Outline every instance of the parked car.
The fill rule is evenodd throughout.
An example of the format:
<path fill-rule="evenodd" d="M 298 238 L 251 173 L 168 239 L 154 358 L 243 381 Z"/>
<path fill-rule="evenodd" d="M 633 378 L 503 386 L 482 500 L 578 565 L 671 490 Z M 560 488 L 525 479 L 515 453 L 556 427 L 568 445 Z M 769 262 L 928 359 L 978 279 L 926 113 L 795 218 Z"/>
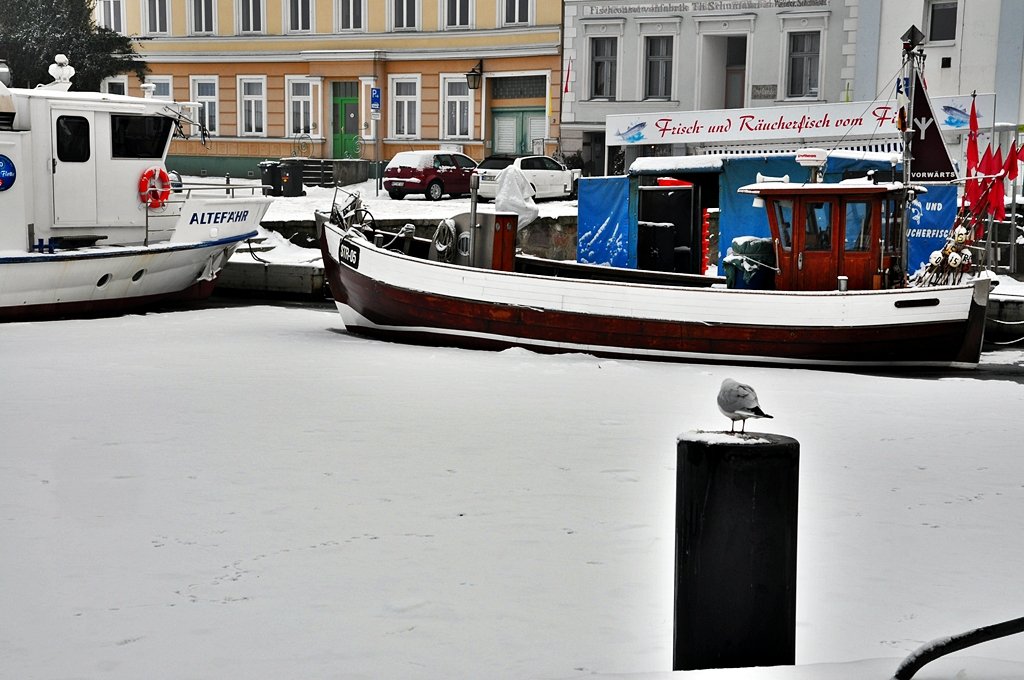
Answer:
<path fill-rule="evenodd" d="M 475 173 L 480 176 L 479 197 L 485 199 L 492 199 L 496 196 L 497 178 L 501 171 L 510 166 L 516 167 L 522 171 L 535 191 L 534 198 L 560 198 L 565 197 L 574 198 L 576 194 L 577 182 L 581 174 L 581 170 L 571 170 L 551 157 L 534 155 L 527 156 L 505 155 L 498 154 L 487 157 L 477 167 Z"/>
<path fill-rule="evenodd" d="M 399 152 L 390 161 L 384 170 L 383 186 L 392 199 L 399 200 L 409 194 L 424 194 L 429 200 L 440 200 L 445 194 L 454 197 L 469 194 L 470 176 L 477 165 L 474 160 L 460 153 L 445 152 L 437 150 Z"/>

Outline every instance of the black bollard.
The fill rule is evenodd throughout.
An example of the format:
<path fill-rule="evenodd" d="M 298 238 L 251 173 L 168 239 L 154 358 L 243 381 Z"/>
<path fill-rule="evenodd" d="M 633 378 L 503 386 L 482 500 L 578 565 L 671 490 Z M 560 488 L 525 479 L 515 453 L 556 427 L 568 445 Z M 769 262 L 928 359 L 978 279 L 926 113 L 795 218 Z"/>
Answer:
<path fill-rule="evenodd" d="M 797 526 L 799 441 L 778 434 L 691 432 L 681 435 L 677 443 L 676 576 L 673 670 L 789 665 L 795 663 Z"/>

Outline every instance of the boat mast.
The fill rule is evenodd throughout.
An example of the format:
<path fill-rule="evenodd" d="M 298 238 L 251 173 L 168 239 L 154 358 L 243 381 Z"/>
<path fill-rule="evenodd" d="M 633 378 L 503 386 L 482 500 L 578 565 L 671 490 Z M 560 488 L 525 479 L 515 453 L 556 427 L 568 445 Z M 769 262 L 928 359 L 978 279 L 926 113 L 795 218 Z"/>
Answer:
<path fill-rule="evenodd" d="M 912 142 L 915 135 L 913 110 L 914 92 L 916 85 L 916 75 L 923 67 L 925 56 L 923 50 L 917 48 L 926 37 L 916 26 L 912 25 L 901 38 L 903 45 L 903 67 L 901 76 L 903 80 L 901 84 L 906 101 L 905 117 L 902 122 L 903 152 L 902 182 L 903 186 L 903 210 L 901 230 L 900 258 L 901 278 L 905 280 L 907 276 L 908 256 L 908 241 L 912 194 L 911 188 Z"/>

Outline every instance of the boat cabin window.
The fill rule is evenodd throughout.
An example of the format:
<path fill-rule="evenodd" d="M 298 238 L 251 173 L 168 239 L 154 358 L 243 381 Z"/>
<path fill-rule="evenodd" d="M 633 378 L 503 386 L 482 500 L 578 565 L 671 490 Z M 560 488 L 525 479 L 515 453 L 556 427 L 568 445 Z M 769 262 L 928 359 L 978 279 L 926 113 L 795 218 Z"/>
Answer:
<path fill-rule="evenodd" d="M 119 115 L 111 115 L 112 158 L 148 159 L 162 159 L 173 124 L 170 118 L 161 116 Z"/>
<path fill-rule="evenodd" d="M 888 252 L 893 252 L 897 250 L 900 244 L 901 238 L 899 231 L 902 215 L 902 205 L 899 201 L 893 200 L 887 200 L 883 202 L 882 211 L 882 231 L 881 235 L 884 245 L 884 250 Z"/>
<path fill-rule="evenodd" d="M 58 159 L 63 162 L 87 162 L 91 156 L 89 122 L 86 118 L 79 116 L 58 116 L 56 124 L 56 145 Z"/>
<path fill-rule="evenodd" d="M 831 202 L 818 201 L 805 203 L 805 250 L 831 250 L 832 235 Z"/>
<path fill-rule="evenodd" d="M 774 202 L 776 214 L 776 222 L 778 227 L 780 243 L 784 250 L 791 250 L 792 246 L 793 203 L 791 200 L 779 200 Z"/>
<path fill-rule="evenodd" d="M 871 203 L 860 201 L 850 201 L 845 204 L 845 240 L 844 247 L 846 252 L 861 252 L 869 250 L 871 246 Z"/>

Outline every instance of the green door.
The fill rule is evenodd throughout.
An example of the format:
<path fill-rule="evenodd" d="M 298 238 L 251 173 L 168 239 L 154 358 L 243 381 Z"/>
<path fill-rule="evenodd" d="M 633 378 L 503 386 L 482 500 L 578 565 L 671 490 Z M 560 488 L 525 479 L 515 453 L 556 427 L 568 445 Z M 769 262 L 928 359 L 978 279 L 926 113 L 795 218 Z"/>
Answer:
<path fill-rule="evenodd" d="M 497 154 L 535 154 L 534 145 L 536 141 L 540 146 L 539 153 L 544 154 L 543 142 L 546 125 L 545 114 L 542 108 L 538 110 L 517 110 L 497 111 L 493 113 L 492 126 L 494 138 L 493 145 L 493 152 Z"/>
<path fill-rule="evenodd" d="M 359 109 L 358 82 L 342 82 L 334 84 L 332 95 L 332 128 L 333 158 L 359 158 L 361 151 L 361 141 L 359 135 Z"/>

